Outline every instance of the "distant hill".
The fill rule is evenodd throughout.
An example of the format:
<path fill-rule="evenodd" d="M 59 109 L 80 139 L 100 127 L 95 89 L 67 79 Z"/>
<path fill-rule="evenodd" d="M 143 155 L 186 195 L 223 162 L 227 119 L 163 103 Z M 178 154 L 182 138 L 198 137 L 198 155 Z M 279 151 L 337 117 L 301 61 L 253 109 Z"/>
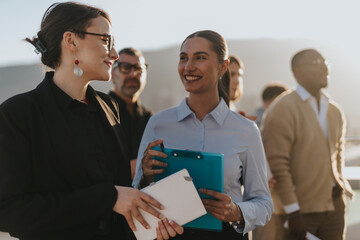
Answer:
<path fill-rule="evenodd" d="M 250 40 L 228 40 L 230 53 L 240 57 L 245 65 L 245 72 L 244 81 L 245 93 L 243 97 L 237 104 L 238 108 L 251 114 L 261 103 L 261 93 L 265 84 L 276 81 L 281 81 L 289 87 L 295 87 L 295 82 L 290 69 L 290 59 L 295 52 L 305 48 L 315 48 L 328 58 L 332 65 L 328 91 L 332 98 L 339 103 L 347 116 L 350 135 L 360 135 L 360 112 L 356 106 L 360 99 L 360 70 L 351 59 L 336 50 L 324 45 L 308 40 L 248 39 Z M 179 54 L 179 45 L 169 48 L 153 51 L 143 51 L 149 65 L 148 74 L 148 83 L 142 95 L 141 100 L 144 105 L 156 112 L 178 104 L 186 94 L 180 81 L 177 70 Z M 43 67 L 39 64 L 33 65 L 5 67 L 0 69 L 0 102 L 18 93 L 32 89 L 42 80 L 44 72 Z M 111 83 L 93 81 L 92 85 L 99 91 L 107 92 L 111 87 Z"/>

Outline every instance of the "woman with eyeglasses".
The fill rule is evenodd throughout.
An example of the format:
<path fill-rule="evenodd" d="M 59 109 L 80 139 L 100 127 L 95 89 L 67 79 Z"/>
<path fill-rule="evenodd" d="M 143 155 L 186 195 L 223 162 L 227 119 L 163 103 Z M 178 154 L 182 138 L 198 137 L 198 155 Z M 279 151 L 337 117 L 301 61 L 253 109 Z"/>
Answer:
<path fill-rule="evenodd" d="M 118 58 L 111 33 L 111 22 L 107 13 L 100 9 L 86 5 L 69 2 L 53 4 L 45 13 L 41 24 L 41 28 L 36 37 L 25 40 L 33 45 L 41 56 L 42 63 L 53 70 L 46 73 L 44 79 L 34 90 L 12 97 L 0 105 L 0 231 L 9 232 L 11 236 L 24 240 L 62 240 L 81 239 L 88 240 L 135 239 L 131 229 L 135 230 L 133 218 L 139 220 L 145 228 L 148 225 L 139 212 L 139 207 L 159 218 L 163 218 L 156 209 L 162 209 L 161 204 L 149 196 L 130 186 L 130 168 L 127 154 L 124 150 L 122 132 L 116 104 L 105 94 L 96 91 L 88 85 L 91 80 L 109 81 L 113 62 Z M 173 222 L 173 227 L 181 233 L 182 227 Z"/>
<path fill-rule="evenodd" d="M 151 148 L 163 142 L 166 147 L 171 148 L 224 154 L 224 193 L 217 192 L 207 189 L 199 189 L 200 192 L 215 198 L 215 200 L 203 199 L 203 204 L 208 212 L 223 222 L 223 232 L 215 232 L 203 230 L 185 229 L 183 235 L 177 236 L 176 239 L 204 239 L 208 240 L 219 239 L 247 239 L 247 233 L 257 227 L 265 225 L 269 220 L 273 210 L 272 203 L 267 183 L 265 157 L 259 131 L 254 122 L 229 109 L 228 88 L 229 84 L 228 55 L 227 45 L 222 36 L 215 32 L 207 30 L 195 32 L 187 37 L 182 44 L 179 56 L 178 71 L 185 90 L 190 94 L 180 104 L 179 106 L 165 110 L 153 116 L 148 123 L 141 142 L 138 154 L 137 168 L 133 183 L 135 187 L 145 186 L 154 180 L 154 175 L 161 173 L 165 170 L 158 167 L 166 167 L 163 162 L 151 158 L 154 157 L 166 157 L 166 154 L 152 149 Z M 165 222 L 165 224 L 160 223 L 157 229 L 158 239 L 173 237 L 177 235 L 173 228 Z M 242 184 L 245 189 L 242 193 Z"/>

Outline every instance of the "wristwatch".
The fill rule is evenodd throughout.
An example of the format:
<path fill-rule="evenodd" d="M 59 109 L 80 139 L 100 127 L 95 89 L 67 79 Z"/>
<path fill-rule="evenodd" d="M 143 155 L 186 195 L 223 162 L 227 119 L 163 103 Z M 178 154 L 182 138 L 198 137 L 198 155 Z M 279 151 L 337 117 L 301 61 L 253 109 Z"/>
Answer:
<path fill-rule="evenodd" d="M 238 211 L 238 219 L 241 219 L 237 221 L 234 221 L 236 222 L 231 221 L 228 223 L 236 229 L 244 226 L 244 220 L 242 215 L 241 210 L 239 206 L 239 205 L 236 204 Z"/>

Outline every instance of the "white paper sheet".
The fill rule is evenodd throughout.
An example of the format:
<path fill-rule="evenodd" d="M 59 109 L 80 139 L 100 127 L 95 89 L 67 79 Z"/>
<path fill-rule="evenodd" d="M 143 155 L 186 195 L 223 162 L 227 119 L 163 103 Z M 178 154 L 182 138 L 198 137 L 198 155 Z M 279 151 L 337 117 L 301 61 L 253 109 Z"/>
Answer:
<path fill-rule="evenodd" d="M 183 225 L 207 213 L 202 203 L 199 195 L 191 179 L 187 170 L 183 169 L 141 190 L 154 198 L 162 204 L 166 208 L 163 210 L 157 210 L 160 212 L 167 218 L 174 221 L 180 225 Z M 146 230 L 134 217 L 134 221 L 137 231 L 133 232 L 138 240 L 151 240 L 156 238 L 156 229 L 159 219 L 141 209 L 139 209 L 141 213 L 151 228 Z"/>

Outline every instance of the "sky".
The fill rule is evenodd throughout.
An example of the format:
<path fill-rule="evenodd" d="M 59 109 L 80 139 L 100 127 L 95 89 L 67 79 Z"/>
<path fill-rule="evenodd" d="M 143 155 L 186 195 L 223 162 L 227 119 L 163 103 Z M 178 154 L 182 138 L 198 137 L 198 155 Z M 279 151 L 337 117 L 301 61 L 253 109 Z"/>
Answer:
<path fill-rule="evenodd" d="M 104 0 L 98 1 L 92 0 L 82 1 L 76 1 L 100 7 L 109 13 L 113 23 L 112 33 L 116 39 L 116 49 L 131 46 L 144 51 L 155 50 L 180 45 L 185 37 L 195 31 L 207 29 L 215 30 L 228 40 L 241 39 L 273 38 L 280 39 L 310 39 L 334 47 L 357 62 L 360 51 L 360 13 L 360 1 L 354 0 L 304 0 L 300 1 L 290 0 L 155 0 Z M 27 64 L 39 62 L 40 56 L 36 55 L 31 45 L 22 40 L 26 37 L 31 37 L 37 34 L 43 14 L 50 5 L 56 1 L 48 0 L 2 0 L 0 4 L 1 13 L 0 18 L 1 33 L 0 44 L 0 67 Z"/>

